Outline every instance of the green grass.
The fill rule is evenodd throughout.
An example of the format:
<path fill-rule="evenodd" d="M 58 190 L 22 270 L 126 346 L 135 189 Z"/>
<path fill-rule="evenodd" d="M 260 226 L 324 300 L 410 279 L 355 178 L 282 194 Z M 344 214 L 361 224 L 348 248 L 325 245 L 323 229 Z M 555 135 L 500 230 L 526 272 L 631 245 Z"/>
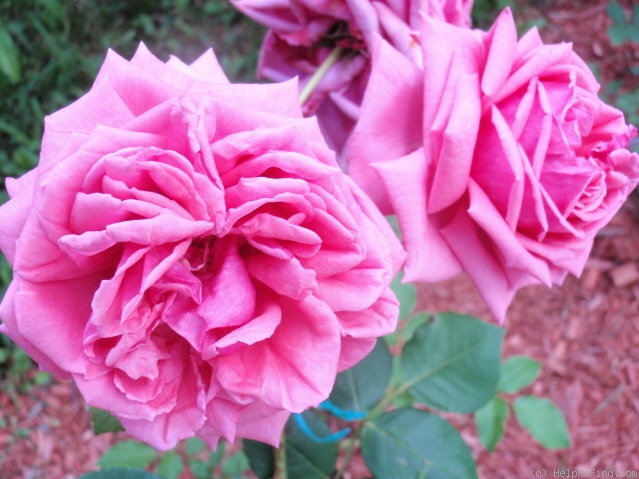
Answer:
<path fill-rule="evenodd" d="M 113 0 L 109 2 L 49 0 L 0 0 L 0 126 L 0 177 L 16 176 L 33 167 L 37 161 L 44 117 L 82 95 L 91 84 L 109 47 L 126 57 L 130 57 L 141 40 L 163 61 L 173 54 L 188 62 L 192 61 L 208 48 L 213 46 L 231 80 L 253 81 L 257 52 L 263 32 L 262 28 L 245 19 L 225 0 Z"/>

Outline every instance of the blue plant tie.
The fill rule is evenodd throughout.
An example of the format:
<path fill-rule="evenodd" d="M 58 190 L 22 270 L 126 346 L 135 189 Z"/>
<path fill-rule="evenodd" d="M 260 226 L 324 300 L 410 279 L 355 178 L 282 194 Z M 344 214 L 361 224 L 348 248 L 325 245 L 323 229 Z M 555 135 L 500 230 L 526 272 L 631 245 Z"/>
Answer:
<path fill-rule="evenodd" d="M 341 419 L 348 421 L 354 421 L 363 419 L 367 416 L 364 412 L 344 410 L 334 405 L 330 400 L 326 400 L 318 405 L 318 409 L 324 410 L 329 412 L 335 416 Z"/>
<path fill-rule="evenodd" d="M 338 441 L 351 432 L 351 428 L 346 428 L 331 434 L 325 437 L 320 437 L 311 430 L 302 414 L 294 414 L 293 416 L 298 427 L 309 437 L 314 441 L 320 443 L 325 443 Z M 357 411 L 344 410 L 338 407 L 328 400 L 327 400 L 318 405 L 318 409 L 324 410 L 343 420 L 350 421 L 360 420 L 366 417 L 366 413 Z"/>
<path fill-rule="evenodd" d="M 314 441 L 318 443 L 326 443 L 333 442 L 337 441 L 341 439 L 351 432 L 350 428 L 343 429 L 329 435 L 325 437 L 321 437 L 314 433 L 310 428 L 307 423 L 302 414 L 293 414 L 295 421 L 300 429 L 309 437 Z"/>

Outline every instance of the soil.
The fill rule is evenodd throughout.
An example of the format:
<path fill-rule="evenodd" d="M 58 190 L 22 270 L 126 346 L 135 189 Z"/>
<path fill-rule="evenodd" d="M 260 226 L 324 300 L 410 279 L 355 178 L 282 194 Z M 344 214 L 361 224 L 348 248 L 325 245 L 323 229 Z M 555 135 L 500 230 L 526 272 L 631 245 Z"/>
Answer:
<path fill-rule="evenodd" d="M 639 477 L 639 361 L 639 195 L 634 194 L 624 208 L 598 236 L 591 257 L 581 278 L 568 277 L 560 288 L 529 287 L 519 291 L 508 312 L 504 355 L 525 354 L 544 364 L 539 379 L 523 392 L 547 397 L 560 407 L 568 421 L 572 442 L 570 449 L 549 452 L 538 445 L 510 414 L 504 438 L 493 453 L 486 452 L 477 441 L 472 420 L 465 416 L 452 416 L 474 453 L 481 479 L 510 479 L 532 477 L 545 471 L 547 477 L 564 477 L 593 470 L 592 477 Z M 46 386 L 36 386 L 18 395 L 7 389 L 0 390 L 0 479 L 71 479 L 95 468 L 98 457 L 116 440 L 125 437 L 123 433 L 94 436 L 86 407 L 70 383 L 54 382 Z M 546 42 L 573 41 L 575 50 L 586 60 L 598 66 L 603 84 L 619 79 L 624 89 L 637 89 L 639 79 L 630 73 L 630 67 L 639 64 L 639 45 L 616 47 L 609 43 L 607 32 L 606 0 L 561 1 L 551 2 L 539 0 L 516 12 L 517 17 L 546 20 L 541 34 Z M 469 281 L 462 276 L 446 283 L 421 288 L 420 304 L 429 311 L 451 310 L 489 319 L 488 312 Z M 345 478 L 367 477 L 357 460 Z M 567 475 L 559 476 L 558 469 L 569 470 Z M 628 8 L 631 2 L 619 2 Z"/>

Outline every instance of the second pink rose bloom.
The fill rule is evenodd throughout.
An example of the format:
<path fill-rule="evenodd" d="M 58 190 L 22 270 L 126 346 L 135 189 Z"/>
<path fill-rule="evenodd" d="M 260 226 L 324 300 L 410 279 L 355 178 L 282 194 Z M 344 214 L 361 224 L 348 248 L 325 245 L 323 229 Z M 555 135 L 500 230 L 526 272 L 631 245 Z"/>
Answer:
<path fill-rule="evenodd" d="M 406 281 L 443 281 L 463 271 L 469 274 L 494 316 L 502 322 L 508 305 L 518 288 L 532 284 L 560 284 L 569 272 L 579 276 L 590 253 L 595 235 L 616 213 L 639 180 L 639 155 L 627 150 L 636 128 L 626 125 L 622 113 L 597 98 L 599 86 L 584 62 L 574 53 L 570 44 L 544 45 L 534 29 L 518 40 L 512 14 L 506 9 L 488 32 L 460 28 L 425 16 L 422 39 L 424 65 L 421 69 L 378 36 L 375 44 L 371 73 L 358 124 L 346 148 L 348 171 L 386 213 L 397 213 L 407 252 Z"/>
<path fill-rule="evenodd" d="M 337 60 L 314 88 L 312 93 L 304 103 L 305 115 L 317 115 L 323 133 L 328 143 L 339 155 L 360 115 L 360 106 L 367 84 L 371 66 L 370 60 L 373 37 L 378 34 L 385 39 L 400 53 L 416 63 L 421 64 L 420 42 L 421 13 L 464 27 L 471 26 L 470 14 L 473 4 L 472 0 L 237 0 L 232 3 L 245 14 L 269 28 L 262 46 L 257 75 L 275 81 L 282 81 L 298 76 L 302 91 L 317 71 L 339 47 L 341 52 Z"/>

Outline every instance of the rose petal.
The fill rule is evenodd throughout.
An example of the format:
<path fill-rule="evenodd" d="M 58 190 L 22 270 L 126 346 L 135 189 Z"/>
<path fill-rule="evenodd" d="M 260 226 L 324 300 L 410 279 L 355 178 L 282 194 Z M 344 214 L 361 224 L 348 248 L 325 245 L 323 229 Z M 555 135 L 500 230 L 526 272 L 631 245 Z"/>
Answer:
<path fill-rule="evenodd" d="M 14 263 L 16 251 L 16 243 L 31 211 L 31 205 L 34 188 L 34 184 L 36 180 L 36 171 L 33 170 L 16 179 L 6 177 L 5 184 L 11 199 L 0 208 L 0 224 L 7 226 L 0 229 L 0 248 L 7 258 L 10 263 Z"/>
<path fill-rule="evenodd" d="M 363 102 L 363 108 L 370 112 L 362 117 L 350 138 L 346 150 L 347 169 L 349 174 L 371 197 L 384 213 L 389 213 L 390 203 L 383 189 L 378 188 L 379 178 L 375 170 L 369 164 L 404 156 L 421 144 L 421 119 L 415 114 L 418 110 L 413 106 L 421 104 L 422 99 L 421 78 L 419 70 L 383 40 L 377 38 L 374 43 L 371 75 Z M 394 121 L 389 122 L 388 111 L 393 111 Z"/>
<path fill-rule="evenodd" d="M 423 161 L 423 150 L 420 149 L 394 162 L 378 163 L 375 166 L 387 190 L 396 192 L 392 200 L 403 235 L 407 254 L 405 268 L 405 281 L 442 281 L 452 277 L 461 271 L 459 264 L 439 232 L 436 220 L 428 215 L 426 205 L 426 176 L 425 165 Z"/>
<path fill-rule="evenodd" d="M 229 393 L 258 398 L 269 406 L 294 412 L 301 412 L 310 406 L 318 404 L 327 397 L 332 387 L 337 367 L 337 359 L 333 353 L 340 348 L 340 338 L 339 327 L 334 315 L 326 305 L 309 295 L 305 299 L 295 304 L 282 301 L 282 321 L 275 333 L 269 340 L 260 342 L 229 355 L 220 356 L 218 360 L 218 381 Z M 304 314 L 306 321 L 299 321 L 299 314 Z"/>

